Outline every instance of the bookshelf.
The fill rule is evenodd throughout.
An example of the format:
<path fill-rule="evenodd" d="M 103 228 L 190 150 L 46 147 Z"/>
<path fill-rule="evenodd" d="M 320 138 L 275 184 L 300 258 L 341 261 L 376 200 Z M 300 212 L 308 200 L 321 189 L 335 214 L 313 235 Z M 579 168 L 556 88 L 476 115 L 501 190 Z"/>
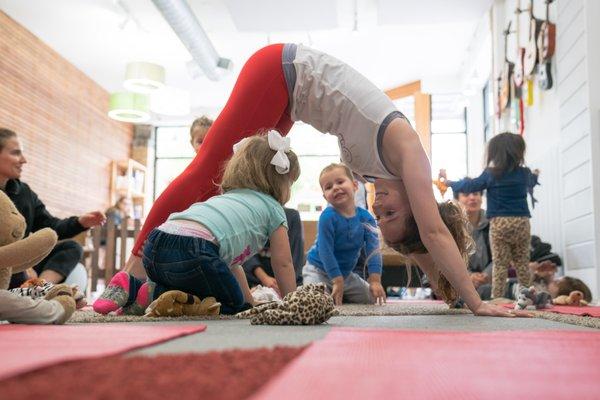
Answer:
<path fill-rule="evenodd" d="M 111 167 L 111 180 L 110 197 L 111 205 L 114 205 L 119 197 L 124 196 L 131 199 L 133 207 L 133 217 L 137 219 L 143 219 L 145 215 L 145 211 L 144 206 L 147 194 L 146 185 L 146 174 L 147 176 L 146 166 L 132 159 L 118 161 L 113 161 Z"/>

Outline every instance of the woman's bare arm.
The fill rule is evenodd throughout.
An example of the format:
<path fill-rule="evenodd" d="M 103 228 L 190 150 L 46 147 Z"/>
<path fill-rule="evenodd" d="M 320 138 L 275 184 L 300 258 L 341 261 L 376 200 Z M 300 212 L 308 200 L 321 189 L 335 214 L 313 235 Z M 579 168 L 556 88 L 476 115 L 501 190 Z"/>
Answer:
<path fill-rule="evenodd" d="M 418 226 L 421 239 L 436 264 L 454 287 L 473 312 L 481 305 L 481 300 L 468 276 L 466 266 L 450 233 L 441 218 L 433 192 L 430 164 L 417 134 L 405 119 L 397 119 L 391 122 L 383 138 L 383 148 L 384 158 L 394 174 L 401 177 L 406 190 L 412 212 Z"/>
<path fill-rule="evenodd" d="M 511 311 L 483 302 L 476 291 L 468 275 L 466 266 L 450 233 L 442 220 L 433 194 L 430 163 L 424 151 L 417 134 L 405 119 L 395 119 L 388 127 L 383 139 L 383 149 L 384 159 L 395 175 L 401 178 L 405 187 L 411 209 L 418 226 L 421 239 L 436 265 L 456 290 L 472 312 L 477 315 L 514 317 L 515 316 L 533 316 L 529 313 L 522 311 Z"/>

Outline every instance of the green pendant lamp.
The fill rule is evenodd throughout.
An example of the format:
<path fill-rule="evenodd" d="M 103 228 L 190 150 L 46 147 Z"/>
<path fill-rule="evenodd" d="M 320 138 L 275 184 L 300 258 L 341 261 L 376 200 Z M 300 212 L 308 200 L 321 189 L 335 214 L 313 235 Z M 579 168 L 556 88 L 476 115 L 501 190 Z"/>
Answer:
<path fill-rule="evenodd" d="M 139 93 L 150 93 L 164 86 L 165 80 L 165 69 L 160 65 L 147 62 L 131 62 L 127 64 L 125 80 L 123 84 L 128 91 Z"/>
<path fill-rule="evenodd" d="M 120 92 L 110 95 L 108 116 L 113 119 L 124 122 L 137 123 L 142 123 L 150 120 L 150 103 L 149 96 L 144 94 L 125 92 Z"/>

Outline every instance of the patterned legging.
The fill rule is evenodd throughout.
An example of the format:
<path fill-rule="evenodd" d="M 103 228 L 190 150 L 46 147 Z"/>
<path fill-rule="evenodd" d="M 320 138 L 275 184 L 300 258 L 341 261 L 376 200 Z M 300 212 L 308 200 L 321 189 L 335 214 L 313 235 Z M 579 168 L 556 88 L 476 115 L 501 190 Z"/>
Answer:
<path fill-rule="evenodd" d="M 492 298 L 502 297 L 504 294 L 506 282 L 508 275 L 508 268 L 511 264 L 515 267 L 519 284 L 528 288 L 531 283 L 531 276 L 528 266 L 530 255 L 530 222 L 528 217 L 493 217 L 490 222 L 490 240 L 493 263 Z"/>

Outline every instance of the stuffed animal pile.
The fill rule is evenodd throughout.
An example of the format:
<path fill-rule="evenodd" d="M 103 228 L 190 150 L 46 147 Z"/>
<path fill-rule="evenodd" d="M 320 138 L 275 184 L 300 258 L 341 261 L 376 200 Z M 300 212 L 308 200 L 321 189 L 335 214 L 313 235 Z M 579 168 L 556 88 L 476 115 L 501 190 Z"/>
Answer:
<path fill-rule="evenodd" d="M 289 293 L 280 301 L 263 304 L 237 314 L 236 317 L 244 319 L 251 319 L 251 324 L 256 325 L 262 324 L 269 325 L 312 325 L 324 323 L 331 317 L 339 314 L 334 305 L 333 298 L 328 293 L 324 284 L 320 283 L 318 284 L 309 284 L 298 287 L 296 291 Z"/>
<path fill-rule="evenodd" d="M 4 192 L 0 190 L 0 245 L 0 320 L 7 320 L 11 322 L 34 323 L 50 323 L 61 324 L 68 320 L 75 310 L 75 301 L 73 297 L 73 289 L 67 285 L 57 285 L 47 292 L 43 299 L 34 300 L 29 297 L 24 297 L 7 290 L 12 273 L 24 271 L 37 264 L 51 252 L 57 242 L 57 234 L 49 228 L 42 229 L 23 239 L 26 228 L 26 222 L 13 203 Z M 51 304 L 41 304 L 37 302 L 51 301 Z M 54 317 L 50 316 L 49 310 L 54 310 Z"/>
<path fill-rule="evenodd" d="M 168 317 L 191 316 L 204 316 L 219 315 L 221 303 L 217 302 L 214 297 L 207 297 L 201 301 L 198 297 L 178 290 L 172 290 L 164 293 L 155 300 L 147 307 L 145 316 L 150 317 Z"/>
<path fill-rule="evenodd" d="M 584 300 L 584 296 L 583 292 L 577 290 L 570 292 L 569 296 L 565 295 L 558 296 L 552 301 L 556 305 L 560 305 L 581 306 L 586 306 L 589 304 Z"/>
<path fill-rule="evenodd" d="M 525 309 L 529 307 L 535 307 L 535 309 L 543 309 L 551 307 L 552 301 L 550 294 L 546 292 L 537 292 L 535 288 L 532 286 L 528 288 L 522 288 L 520 289 L 518 298 L 514 308 L 516 310 L 521 310 Z"/>

